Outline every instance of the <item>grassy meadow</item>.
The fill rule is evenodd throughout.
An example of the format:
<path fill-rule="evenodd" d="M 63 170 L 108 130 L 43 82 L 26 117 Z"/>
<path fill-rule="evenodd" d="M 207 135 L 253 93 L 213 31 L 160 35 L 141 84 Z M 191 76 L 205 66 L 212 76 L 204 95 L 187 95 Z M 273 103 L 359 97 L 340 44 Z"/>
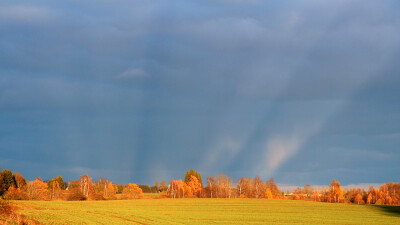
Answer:
<path fill-rule="evenodd" d="M 46 224 L 400 224 L 399 206 L 384 207 L 365 205 L 343 204 L 334 204 L 304 201 L 255 199 L 142 199 L 138 200 L 100 201 L 12 201 L 19 208 L 17 212 Z"/>

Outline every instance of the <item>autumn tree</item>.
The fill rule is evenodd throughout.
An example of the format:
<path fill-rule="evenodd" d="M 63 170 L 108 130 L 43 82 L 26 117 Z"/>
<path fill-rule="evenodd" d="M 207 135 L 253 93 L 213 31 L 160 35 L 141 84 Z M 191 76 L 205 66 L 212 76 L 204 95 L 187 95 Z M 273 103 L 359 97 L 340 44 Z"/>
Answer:
<path fill-rule="evenodd" d="M 13 175 L 11 171 L 7 169 L 5 169 L 1 172 L 2 182 L 2 190 L 0 190 L 2 196 L 11 186 L 15 186 L 14 183 Z"/>
<path fill-rule="evenodd" d="M 216 175 L 215 179 L 217 187 L 217 197 L 224 198 L 230 198 L 232 193 L 232 178 L 227 175 L 223 174 L 219 174 L 217 175 Z"/>
<path fill-rule="evenodd" d="M 253 189 L 252 191 L 253 185 L 253 179 L 248 177 L 241 177 L 243 178 L 239 178 L 237 182 L 237 188 L 239 197 L 243 198 L 252 197 L 253 195 Z"/>
<path fill-rule="evenodd" d="M 12 185 L 4 195 L 4 199 L 11 200 L 27 200 L 28 198 L 25 192 L 20 189 L 21 188 L 16 188 L 13 186 Z"/>
<path fill-rule="evenodd" d="M 138 199 L 143 198 L 143 193 L 142 188 L 141 190 L 137 184 L 129 183 L 124 189 L 122 193 L 122 198 L 125 199 Z"/>
<path fill-rule="evenodd" d="M 50 189 L 53 187 L 53 183 L 56 182 L 58 183 L 58 185 L 61 190 L 65 190 L 66 188 L 66 186 L 62 176 L 58 176 L 51 179 L 51 180 L 47 182 L 49 190 Z"/>
<path fill-rule="evenodd" d="M 320 196 L 317 190 L 315 190 L 313 194 L 313 200 L 317 202 L 318 201 L 320 201 Z"/>
<path fill-rule="evenodd" d="M 340 182 L 333 179 L 331 184 L 329 185 L 330 189 L 329 196 L 333 199 L 335 203 L 339 203 L 340 201 L 344 199 L 343 196 L 343 192 L 341 188 Z"/>
<path fill-rule="evenodd" d="M 367 197 L 367 204 L 371 204 L 372 196 L 372 195 L 370 192 Z"/>
<path fill-rule="evenodd" d="M 169 184 L 167 191 L 167 194 L 172 198 L 180 198 L 185 197 L 185 184 L 181 179 L 179 180 L 172 180 Z"/>
<path fill-rule="evenodd" d="M 206 189 L 210 194 L 210 198 L 216 197 L 216 193 L 217 189 L 216 185 L 215 180 L 213 177 L 209 176 L 208 178 L 207 176 L 207 185 Z"/>
<path fill-rule="evenodd" d="M 116 193 L 116 188 L 115 190 L 114 186 L 111 181 L 102 177 L 101 177 L 96 181 L 94 182 L 94 186 L 95 194 L 91 197 L 97 200 L 112 199 L 114 198 Z"/>
<path fill-rule="evenodd" d="M 160 188 L 159 186 L 160 191 L 166 191 L 168 189 L 168 185 L 167 185 L 165 180 L 162 180 L 160 184 Z"/>
<path fill-rule="evenodd" d="M 47 184 L 41 180 L 40 176 L 33 181 L 27 183 L 23 188 L 26 193 L 29 200 L 48 200 L 50 196 L 49 193 L 49 191 L 47 187 Z"/>
<path fill-rule="evenodd" d="M 254 193 L 255 198 L 261 198 L 265 196 L 265 187 L 264 183 L 260 178 L 259 176 L 256 176 L 253 181 Z"/>
<path fill-rule="evenodd" d="M 362 195 L 358 193 L 355 198 L 354 200 L 354 204 L 355 203 L 359 204 L 363 202 Z"/>
<path fill-rule="evenodd" d="M 61 189 L 60 185 L 58 181 L 54 181 L 52 182 L 51 193 L 51 199 L 60 199 L 62 197 L 61 193 Z"/>
<path fill-rule="evenodd" d="M 265 192 L 265 198 L 268 199 L 272 199 L 273 198 L 272 193 L 270 188 L 267 188 Z"/>
<path fill-rule="evenodd" d="M 51 199 L 58 199 L 62 198 L 62 190 L 65 190 L 65 183 L 62 177 L 60 176 L 56 177 L 54 177 L 54 178 L 47 182 L 48 190 L 49 188 L 50 192 Z"/>
<path fill-rule="evenodd" d="M 373 186 L 370 186 L 369 190 L 368 191 L 368 197 L 370 196 L 371 198 L 368 202 L 368 198 L 367 200 L 368 204 L 374 204 L 376 200 L 376 196 L 377 192 L 375 190 Z"/>
<path fill-rule="evenodd" d="M 94 187 L 92 182 L 92 178 L 85 174 L 86 175 L 81 175 L 79 181 L 80 189 L 82 193 L 86 196 L 89 196 L 89 194 L 93 194 L 94 192 Z"/>
<path fill-rule="evenodd" d="M 200 182 L 198 181 L 197 177 L 193 176 L 191 176 L 189 183 L 186 185 L 190 187 L 192 194 L 193 195 L 199 197 L 200 197 L 202 186 Z"/>
<path fill-rule="evenodd" d="M 303 193 L 307 196 L 308 199 L 311 195 L 313 195 L 314 190 L 313 189 L 311 185 L 310 184 L 306 184 L 303 189 Z"/>
<path fill-rule="evenodd" d="M 272 178 L 265 183 L 266 188 L 270 188 L 271 191 L 274 199 L 278 199 L 282 198 L 281 191 L 278 187 L 274 181 L 274 179 Z"/>
<path fill-rule="evenodd" d="M 192 176 L 196 177 L 198 181 L 201 185 L 201 187 L 203 187 L 202 182 L 201 174 L 198 172 L 192 169 L 188 170 L 190 171 L 186 171 L 184 182 L 187 184 L 190 182 L 191 176 Z"/>
<path fill-rule="evenodd" d="M 13 173 L 13 183 L 15 184 L 15 188 L 20 188 L 20 189 L 25 185 L 26 185 L 27 182 L 25 178 L 24 178 L 22 174 L 21 174 L 17 171 Z"/>

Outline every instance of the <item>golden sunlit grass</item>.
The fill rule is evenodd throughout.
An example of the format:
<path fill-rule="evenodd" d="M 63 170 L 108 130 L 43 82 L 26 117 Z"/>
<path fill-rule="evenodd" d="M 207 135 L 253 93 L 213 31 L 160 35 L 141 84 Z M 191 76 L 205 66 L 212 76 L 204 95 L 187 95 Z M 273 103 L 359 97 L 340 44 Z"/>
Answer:
<path fill-rule="evenodd" d="M 47 224 L 147 224 L 271 224 L 400 224 L 400 217 L 396 212 L 392 213 L 382 208 L 366 205 L 342 204 L 335 204 L 303 201 L 281 200 L 251 199 L 142 199 L 138 200 L 100 201 L 83 201 L 79 202 L 59 201 L 13 201 L 19 208 L 19 213 Z"/>

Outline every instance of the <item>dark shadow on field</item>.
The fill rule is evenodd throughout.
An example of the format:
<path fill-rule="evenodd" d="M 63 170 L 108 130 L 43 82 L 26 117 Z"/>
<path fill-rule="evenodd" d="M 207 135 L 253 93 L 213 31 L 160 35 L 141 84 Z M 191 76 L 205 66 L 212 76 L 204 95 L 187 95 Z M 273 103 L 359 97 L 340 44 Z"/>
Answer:
<path fill-rule="evenodd" d="M 386 205 L 371 205 L 371 207 L 373 207 L 384 212 L 384 214 L 392 216 L 400 217 L 400 206 Z"/>

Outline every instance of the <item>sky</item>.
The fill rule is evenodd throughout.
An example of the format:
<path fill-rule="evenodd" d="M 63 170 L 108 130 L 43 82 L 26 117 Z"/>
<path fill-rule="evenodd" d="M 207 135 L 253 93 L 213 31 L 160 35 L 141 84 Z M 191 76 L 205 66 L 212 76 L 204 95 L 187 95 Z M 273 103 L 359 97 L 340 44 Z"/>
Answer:
<path fill-rule="evenodd" d="M 343 184 L 400 182 L 400 2 L 396 0 L 275 1 L 241 0 L 131 0 L 18 1 L 5 0 L 0 2 L 0 167 L 20 171 L 29 181 L 39 176 L 46 180 L 61 174 L 65 180 L 78 179 L 80 174 L 88 174 L 94 178 L 105 177 L 116 183 L 154 184 L 154 180 L 182 179 L 186 170 L 193 168 L 205 177 L 225 173 L 234 179 L 259 176 L 264 180 L 274 177 L 277 183 L 292 185 L 327 185 L 334 177 Z"/>

